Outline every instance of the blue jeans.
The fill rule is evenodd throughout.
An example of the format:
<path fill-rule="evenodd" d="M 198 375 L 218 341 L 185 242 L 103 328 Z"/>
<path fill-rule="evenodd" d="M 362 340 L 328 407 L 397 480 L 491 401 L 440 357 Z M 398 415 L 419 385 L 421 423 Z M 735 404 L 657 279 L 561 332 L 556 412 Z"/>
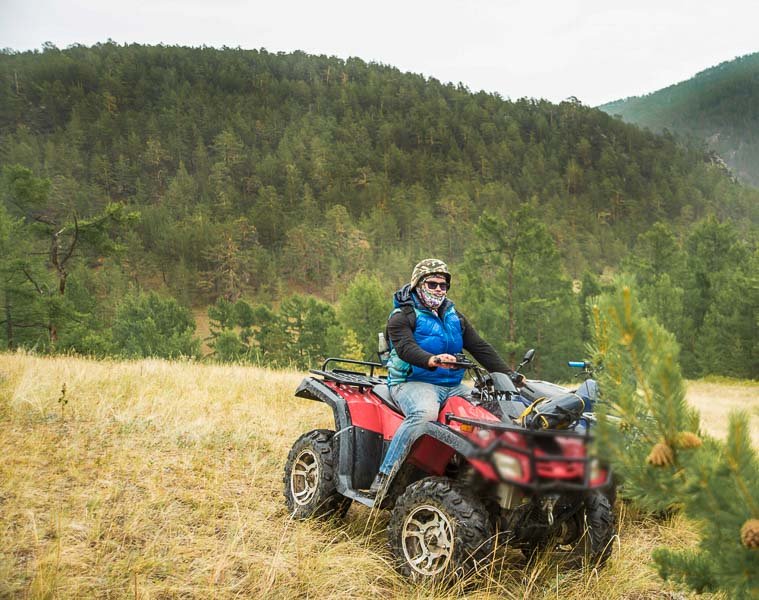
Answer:
<path fill-rule="evenodd" d="M 443 386 L 420 382 L 405 382 L 390 387 L 390 393 L 406 417 L 397 430 L 391 441 L 379 471 L 387 476 L 391 473 L 397 461 L 406 454 L 410 446 L 427 422 L 437 420 L 441 406 L 450 396 L 460 396 L 469 394 L 470 389 L 467 385 Z"/>

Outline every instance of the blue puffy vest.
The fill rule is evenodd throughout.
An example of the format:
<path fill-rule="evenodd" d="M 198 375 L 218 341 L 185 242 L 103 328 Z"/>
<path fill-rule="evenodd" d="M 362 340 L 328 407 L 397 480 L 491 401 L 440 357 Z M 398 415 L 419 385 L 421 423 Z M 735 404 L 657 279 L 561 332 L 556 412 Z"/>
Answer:
<path fill-rule="evenodd" d="M 463 351 L 463 342 L 461 322 L 452 302 L 448 301 L 447 306 L 442 319 L 435 313 L 425 308 L 415 306 L 416 322 L 414 337 L 420 347 L 431 354 L 456 354 Z M 415 381 L 447 386 L 454 386 L 460 384 L 465 373 L 464 369 L 449 369 L 437 368 L 433 370 L 412 365 L 402 360 L 398 355 L 396 349 L 392 347 L 388 364 L 388 385 L 392 386 L 407 381 Z M 392 314 L 402 309 L 396 308 Z"/>

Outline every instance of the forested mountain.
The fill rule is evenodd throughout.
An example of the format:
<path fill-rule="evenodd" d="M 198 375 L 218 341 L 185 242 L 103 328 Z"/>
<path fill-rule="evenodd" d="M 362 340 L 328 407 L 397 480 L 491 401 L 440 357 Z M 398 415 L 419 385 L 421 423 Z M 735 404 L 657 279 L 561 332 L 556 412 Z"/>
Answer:
<path fill-rule="evenodd" d="M 518 352 L 528 344 L 581 353 L 581 305 L 570 281 L 586 277 L 585 296 L 603 269 L 616 269 L 651 226 L 660 221 L 681 253 L 696 224 L 710 217 L 751 258 L 759 194 L 734 183 L 700 148 L 679 144 L 672 136 L 649 133 L 577 102 L 511 101 L 362 60 L 250 50 L 107 44 L 18 53 L 7 50 L 0 54 L 0 160 L 4 169 L 0 229 L 4 344 L 93 353 L 160 354 L 194 353 L 191 322 L 183 307 L 211 307 L 215 355 L 304 364 L 331 348 L 365 354 L 386 316 L 391 289 L 407 280 L 413 264 L 426 256 L 441 256 L 459 270 L 459 302 L 477 322 L 491 329 L 501 351 Z M 672 275 L 673 294 L 691 284 Z M 506 301 L 505 281 L 517 281 Z M 306 324 L 319 334 L 301 335 Z"/>
<path fill-rule="evenodd" d="M 668 87 L 645 96 L 628 98 L 598 107 L 611 115 L 619 115 L 627 122 L 637 124 L 655 131 L 668 130 L 703 141 L 722 158 L 739 179 L 759 188 L 759 52 L 725 62 L 701 72 L 688 80 Z"/>

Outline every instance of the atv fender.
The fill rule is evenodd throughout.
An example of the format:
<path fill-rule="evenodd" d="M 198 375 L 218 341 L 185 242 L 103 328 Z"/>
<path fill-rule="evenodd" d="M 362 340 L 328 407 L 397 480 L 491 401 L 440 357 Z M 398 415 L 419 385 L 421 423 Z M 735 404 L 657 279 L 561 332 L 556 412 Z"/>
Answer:
<path fill-rule="evenodd" d="M 430 474 L 442 475 L 452 455 L 457 452 L 467 459 L 477 458 L 483 450 L 462 435 L 439 422 L 427 422 L 417 437 L 413 439 L 406 453 L 400 457 L 394 472 L 389 475 L 389 485 L 411 455 L 415 464 Z M 339 447 L 336 489 L 340 493 L 361 501 L 353 481 L 354 449 L 354 441 L 351 431 L 353 427 L 346 400 L 320 380 L 308 377 L 301 382 L 294 396 L 326 403 L 332 409 L 336 430 L 335 439 Z M 429 445 L 425 442 L 424 437 L 431 438 Z"/>
<path fill-rule="evenodd" d="M 394 470 L 390 475 L 390 480 L 394 479 L 399 470 L 410 459 L 419 467 L 431 475 L 443 475 L 452 456 L 457 453 L 468 460 L 481 458 L 482 449 L 477 446 L 461 434 L 438 422 L 427 422 L 419 435 L 412 440 L 406 453 L 400 456 Z"/>
<path fill-rule="evenodd" d="M 294 395 L 297 397 L 323 402 L 331 407 L 335 423 L 336 430 L 340 431 L 352 425 L 346 401 L 339 395 L 321 381 L 306 376 L 299 385 Z"/>
<path fill-rule="evenodd" d="M 352 438 L 349 434 L 352 425 L 346 401 L 321 381 L 308 377 L 300 383 L 295 393 L 296 397 L 309 399 L 324 403 L 332 408 L 336 431 L 334 438 L 339 447 L 338 458 L 336 489 L 339 493 L 351 497 L 355 496 L 352 478 L 353 448 Z"/>

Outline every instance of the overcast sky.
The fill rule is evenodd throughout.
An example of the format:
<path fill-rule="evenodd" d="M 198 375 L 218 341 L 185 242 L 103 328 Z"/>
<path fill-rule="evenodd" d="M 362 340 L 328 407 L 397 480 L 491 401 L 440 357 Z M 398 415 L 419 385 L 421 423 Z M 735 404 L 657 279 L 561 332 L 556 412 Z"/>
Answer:
<path fill-rule="evenodd" d="M 266 1 L 215 0 L 0 0 L 0 46 L 17 50 L 38 49 L 48 40 L 61 48 L 77 43 L 89 45 L 111 39 L 119 43 L 131 43 L 254 48 L 288 52 L 294 50 L 342 57 L 355 56 L 454 83 L 462 83 L 473 91 L 497 92 L 505 98 L 536 97 L 558 102 L 572 96 L 591 106 L 629 96 L 645 94 L 686 79 L 704 69 L 745 54 L 759 51 L 759 3 L 755 0 L 631 0 L 623 3 L 612 0 L 404 0 L 361 1 L 357 0 Z"/>

